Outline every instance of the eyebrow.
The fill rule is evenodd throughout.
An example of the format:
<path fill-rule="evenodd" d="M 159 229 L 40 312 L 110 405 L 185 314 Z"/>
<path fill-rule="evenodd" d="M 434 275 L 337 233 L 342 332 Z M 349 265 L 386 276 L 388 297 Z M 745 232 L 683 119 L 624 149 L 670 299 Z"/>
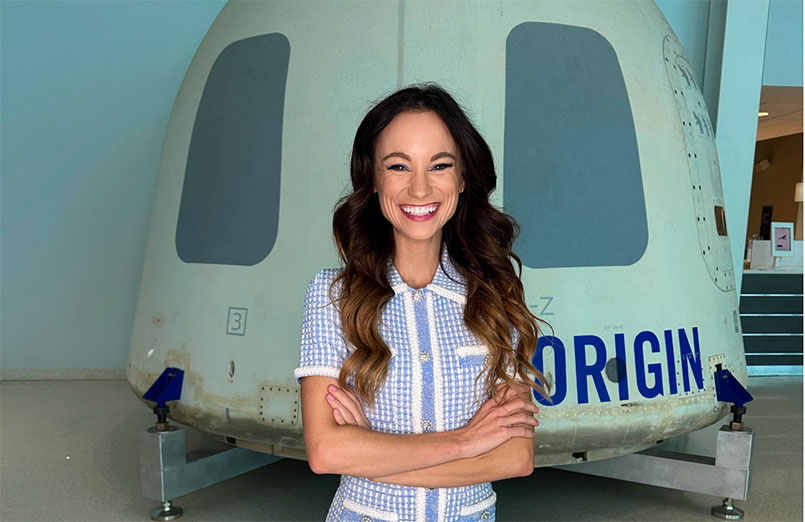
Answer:
<path fill-rule="evenodd" d="M 398 157 L 406 160 L 411 162 L 411 157 L 402 152 L 392 152 L 383 157 L 382 162 L 392 157 Z M 440 158 L 445 157 L 449 157 L 455 161 L 455 156 L 448 152 L 444 151 L 438 153 L 431 157 L 430 161 L 434 161 Z"/>

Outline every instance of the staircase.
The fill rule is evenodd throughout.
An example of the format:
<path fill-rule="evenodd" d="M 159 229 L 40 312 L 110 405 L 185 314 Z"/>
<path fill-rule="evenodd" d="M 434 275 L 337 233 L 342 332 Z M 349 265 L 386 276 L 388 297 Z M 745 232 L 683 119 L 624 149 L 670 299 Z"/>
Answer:
<path fill-rule="evenodd" d="M 748 375 L 803 375 L 803 274 L 788 272 L 775 273 L 750 271 L 745 271 L 743 275 L 739 307 L 747 365 Z"/>

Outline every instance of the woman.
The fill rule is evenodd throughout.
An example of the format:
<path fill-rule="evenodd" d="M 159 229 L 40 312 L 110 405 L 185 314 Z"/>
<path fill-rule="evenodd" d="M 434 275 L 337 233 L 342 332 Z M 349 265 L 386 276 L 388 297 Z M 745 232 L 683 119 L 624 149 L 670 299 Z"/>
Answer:
<path fill-rule="evenodd" d="M 333 221 L 335 240 L 344 269 L 323 269 L 312 279 L 306 294 L 300 363 L 294 374 L 300 383 L 305 443 L 309 463 L 314 473 L 335 473 L 343 475 L 326 520 L 465 521 L 495 518 L 495 496 L 490 481 L 532 473 L 537 408 L 528 393 L 531 387 L 547 397 L 545 379 L 531 363 L 540 329 L 524 302 L 523 287 L 510 259 L 522 264 L 511 249 L 518 228 L 513 219 L 491 206 L 488 199 L 497 182 L 490 149 L 451 96 L 436 85 L 407 87 L 387 97 L 369 111 L 356 132 L 351 161 L 352 192 L 337 203 Z"/>

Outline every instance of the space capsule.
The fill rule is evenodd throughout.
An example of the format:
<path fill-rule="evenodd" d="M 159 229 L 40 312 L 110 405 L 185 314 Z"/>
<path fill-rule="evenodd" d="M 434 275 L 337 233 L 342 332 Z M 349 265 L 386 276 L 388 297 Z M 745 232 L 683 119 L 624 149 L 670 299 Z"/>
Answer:
<path fill-rule="evenodd" d="M 714 424 L 727 413 L 728 404 L 716 400 L 713 374 L 726 368 L 746 385 L 746 370 L 714 134 L 699 85 L 680 43 L 654 2 L 303 2 L 229 2 L 216 18 L 193 58 L 176 97 L 165 136 L 127 369 L 129 385 L 140 398 L 167 366 L 185 370 L 181 400 L 170 406 L 172 418 L 242 447 L 282 456 L 305 459 L 299 392 L 292 372 L 298 364 L 303 301 L 307 284 L 320 268 L 340 266 L 330 233 L 335 200 L 349 190 L 349 155 L 355 130 L 370 105 L 404 85 L 434 81 L 456 96 L 489 144 L 496 161 L 498 187 L 491 201 L 516 218 L 523 228 L 514 249 L 524 263 L 522 277 L 529 309 L 554 326 L 541 337 L 533 363 L 552 379 L 553 404 L 542 406 L 534 460 L 539 467 L 600 459 L 642 450 L 660 441 Z"/>

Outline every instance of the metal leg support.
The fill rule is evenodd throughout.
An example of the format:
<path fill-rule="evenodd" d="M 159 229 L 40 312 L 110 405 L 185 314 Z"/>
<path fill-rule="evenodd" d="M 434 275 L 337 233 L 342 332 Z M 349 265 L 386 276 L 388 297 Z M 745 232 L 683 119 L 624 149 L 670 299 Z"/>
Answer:
<path fill-rule="evenodd" d="M 711 515 L 730 520 L 743 518 L 743 511 L 731 505 L 733 499 L 746 500 L 748 494 L 753 432 L 748 426 L 736 431 L 729 425 L 723 425 L 719 431 L 715 458 L 661 450 L 653 448 L 633 454 L 602 460 L 554 467 L 559 469 L 680 490 L 707 494 L 724 498 L 723 505 L 714 507 L 711 511 Z"/>
<path fill-rule="evenodd" d="M 185 429 L 170 425 L 163 430 L 150 427 L 139 432 L 140 481 L 143 496 L 161 501 L 163 507 L 152 512 L 151 519 L 157 521 L 168 521 L 178 519 L 182 514 L 182 509 L 172 505 L 172 499 L 236 476 L 274 462 L 283 458 L 241 448 L 231 448 L 211 455 L 202 451 L 206 456 L 193 460 L 188 460 L 185 443 Z"/>
<path fill-rule="evenodd" d="M 155 521 L 170 521 L 175 520 L 183 514 L 182 508 L 174 506 L 172 506 L 172 501 L 168 500 L 163 503 L 163 507 L 152 511 L 151 515 L 151 519 Z"/>
<path fill-rule="evenodd" d="M 722 506 L 714 506 L 711 510 L 711 515 L 727 520 L 737 520 L 742 519 L 744 515 L 744 511 L 732 505 L 732 498 L 724 498 Z"/>

